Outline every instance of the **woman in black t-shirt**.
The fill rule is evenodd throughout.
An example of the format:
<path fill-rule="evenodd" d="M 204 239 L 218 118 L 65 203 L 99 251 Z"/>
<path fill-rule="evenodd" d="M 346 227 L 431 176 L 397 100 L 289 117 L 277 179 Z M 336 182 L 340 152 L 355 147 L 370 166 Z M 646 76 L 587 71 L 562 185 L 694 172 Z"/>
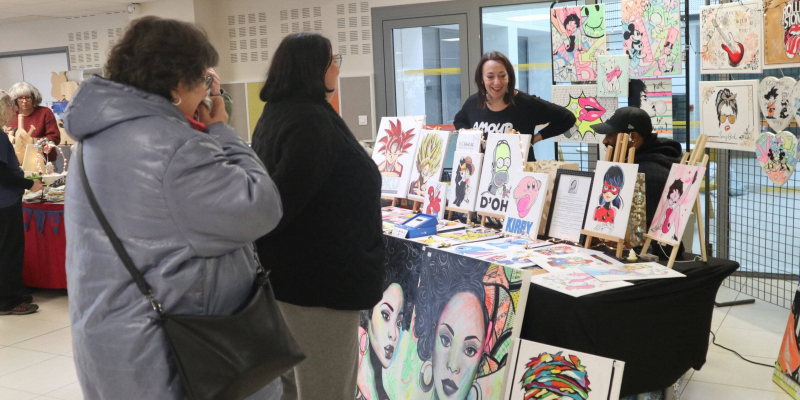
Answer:
<path fill-rule="evenodd" d="M 469 97 L 455 117 L 454 124 L 456 129 L 481 129 L 484 133 L 484 140 L 489 133 L 506 133 L 513 129 L 523 134 L 534 134 L 536 125 L 549 124 L 533 136 L 531 146 L 540 141 L 562 134 L 575 124 L 576 118 L 573 113 L 565 108 L 542 99 L 516 90 L 516 81 L 513 66 L 501 52 L 491 52 L 483 55 L 476 70 L 475 79 L 479 92 Z M 532 148 L 528 156 L 528 161 L 536 161 Z"/>

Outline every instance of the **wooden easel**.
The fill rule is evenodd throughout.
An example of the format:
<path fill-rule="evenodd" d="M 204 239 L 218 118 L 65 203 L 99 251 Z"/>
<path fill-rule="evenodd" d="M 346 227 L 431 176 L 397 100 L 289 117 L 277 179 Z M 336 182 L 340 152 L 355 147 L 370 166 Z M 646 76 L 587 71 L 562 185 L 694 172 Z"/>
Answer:
<path fill-rule="evenodd" d="M 448 212 L 447 217 L 448 220 L 452 221 L 452 214 L 455 212 L 465 213 L 466 215 L 466 224 L 469 225 L 471 224 L 471 220 L 472 212 L 465 209 L 463 209 L 456 207 L 447 206 L 444 210 Z"/>
<path fill-rule="evenodd" d="M 701 133 L 696 142 L 695 147 L 691 153 L 685 153 L 682 158 L 680 164 L 684 165 L 695 166 L 699 165 L 706 168 L 708 163 L 709 156 L 704 154 L 707 140 L 707 135 Z M 680 242 L 676 242 L 652 236 L 648 233 L 643 235 L 646 239 L 643 246 L 642 252 L 646 254 L 652 241 L 662 244 L 673 246 L 667 266 L 669 268 L 673 268 L 679 250 Z M 693 208 L 698 226 L 698 232 L 700 237 L 702 261 L 707 262 L 707 252 L 705 244 L 705 228 L 702 222 L 702 214 L 699 193 L 695 201 Z"/>
<path fill-rule="evenodd" d="M 505 216 L 500 214 L 488 213 L 482 212 L 478 212 L 477 215 L 482 218 L 481 219 L 481 226 L 485 228 L 486 219 L 489 218 L 493 218 L 501 220 L 505 218 Z"/>
<path fill-rule="evenodd" d="M 605 161 L 623 163 L 633 164 L 635 155 L 635 148 L 628 148 L 630 138 L 630 134 L 618 134 L 616 144 L 613 149 L 609 145 L 606 152 Z M 586 235 L 585 248 L 590 248 L 592 243 L 593 238 L 597 238 L 617 243 L 616 254 L 616 258 L 622 258 L 623 254 L 625 239 L 586 230 L 582 228 L 581 234 Z M 626 233 L 625 237 L 627 237 L 627 228 Z"/>

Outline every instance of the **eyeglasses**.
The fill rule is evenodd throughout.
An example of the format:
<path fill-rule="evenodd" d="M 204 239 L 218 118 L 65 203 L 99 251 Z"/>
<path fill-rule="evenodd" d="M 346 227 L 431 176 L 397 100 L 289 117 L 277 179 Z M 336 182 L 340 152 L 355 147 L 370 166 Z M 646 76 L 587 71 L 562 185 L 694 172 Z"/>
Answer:
<path fill-rule="evenodd" d="M 205 86 L 206 90 L 210 90 L 213 83 L 213 77 L 209 75 L 204 77 L 205 81 Z"/>
<path fill-rule="evenodd" d="M 736 122 L 736 116 L 734 115 L 720 115 L 719 118 L 719 122 L 721 123 L 725 123 L 726 119 L 732 124 Z"/>
<path fill-rule="evenodd" d="M 338 67 L 341 67 L 343 58 L 341 54 L 337 54 L 332 56 L 332 63 Z"/>
<path fill-rule="evenodd" d="M 32 101 L 32 97 L 28 96 L 20 96 L 19 98 L 18 96 L 16 100 L 19 102 L 20 101 L 25 101 L 29 102 Z"/>

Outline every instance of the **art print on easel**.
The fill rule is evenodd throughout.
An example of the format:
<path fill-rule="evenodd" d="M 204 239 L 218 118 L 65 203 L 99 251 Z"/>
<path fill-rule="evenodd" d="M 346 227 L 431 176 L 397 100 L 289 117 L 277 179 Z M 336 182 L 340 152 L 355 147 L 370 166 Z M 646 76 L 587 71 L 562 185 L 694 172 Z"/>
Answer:
<path fill-rule="evenodd" d="M 769 125 L 775 132 L 779 132 L 785 129 L 795 117 L 793 107 L 793 90 L 797 82 L 794 78 L 786 77 L 779 79 L 775 77 L 766 77 L 760 82 L 758 90 L 758 102 L 763 116 Z"/>
<path fill-rule="evenodd" d="M 621 17 L 623 29 L 623 51 L 630 59 L 630 77 L 656 77 L 668 75 L 678 75 L 682 74 L 681 53 L 681 39 L 680 30 L 681 10 L 680 3 L 672 0 L 654 0 L 647 2 L 639 0 L 623 0 L 621 4 Z"/>
<path fill-rule="evenodd" d="M 627 164 L 597 161 L 590 199 L 589 208 L 584 223 L 584 229 L 588 231 L 607 235 L 621 239 L 625 238 L 631 207 L 638 168 L 637 164 Z"/>
<path fill-rule="evenodd" d="M 477 199 L 482 160 L 483 154 L 476 152 L 463 152 L 455 151 L 453 158 L 453 163 L 448 197 L 449 203 L 449 207 L 467 211 L 475 211 Z"/>
<path fill-rule="evenodd" d="M 732 150 L 753 151 L 755 146 L 755 140 L 760 130 L 760 115 L 758 109 L 758 80 L 742 80 L 740 81 L 704 81 L 699 83 L 701 131 L 708 136 L 707 147 Z"/>
<path fill-rule="evenodd" d="M 510 400 L 606 400 L 619 398 L 625 364 L 624 362 L 517 338 L 512 355 L 514 362 L 510 369 L 505 399 Z"/>
<path fill-rule="evenodd" d="M 598 97 L 622 97 L 628 95 L 629 69 L 629 65 L 630 61 L 627 56 L 598 56 L 598 68 L 597 91 Z"/>
<path fill-rule="evenodd" d="M 598 5 L 558 8 L 551 9 L 551 26 L 553 58 L 553 77 L 556 82 L 581 82 L 595 81 L 597 77 L 597 56 L 605 55 L 607 51 L 605 24 L 605 9 L 603 3 Z"/>
<path fill-rule="evenodd" d="M 504 215 L 511 199 L 512 188 L 509 182 L 511 171 L 521 171 L 523 164 L 523 156 L 520 151 L 520 140 L 529 149 L 530 135 L 504 134 L 489 134 L 487 141 L 485 156 L 478 188 L 478 202 L 476 211 L 500 215 Z"/>
<path fill-rule="evenodd" d="M 462 129 L 458 131 L 456 147 L 456 152 L 460 152 L 481 153 L 481 144 L 483 133 L 483 131 L 476 129 Z"/>
<path fill-rule="evenodd" d="M 429 182 L 425 188 L 425 197 L 422 210 L 425 214 L 436 216 L 438 220 L 444 219 L 445 207 L 447 192 L 447 184 L 437 180 Z"/>
<path fill-rule="evenodd" d="M 764 0 L 765 9 L 764 26 L 764 69 L 787 68 L 795 68 L 800 67 L 800 57 L 797 57 L 800 52 L 800 0 Z"/>
<path fill-rule="evenodd" d="M 411 170 L 411 181 L 408 192 L 408 199 L 421 202 L 425 200 L 426 194 L 425 192 L 428 181 L 439 181 L 441 176 L 445 157 L 445 151 L 447 147 L 451 132 L 445 131 L 425 130 L 424 128 L 421 132 L 414 163 Z"/>
<path fill-rule="evenodd" d="M 673 135 L 673 123 L 672 78 L 651 78 L 647 79 L 633 79 L 629 82 L 630 88 L 628 102 L 629 106 L 641 108 L 650 116 L 654 132 L 661 137 Z"/>
<path fill-rule="evenodd" d="M 416 146 L 422 125 L 415 121 L 413 117 L 384 117 L 381 121 L 372 158 L 376 163 L 382 176 L 382 183 L 381 194 L 397 198 L 406 198 L 408 191 L 412 167 L 416 153 Z"/>
<path fill-rule="evenodd" d="M 702 183 L 705 171 L 705 167 L 692 166 L 681 164 L 673 164 L 651 225 L 648 232 L 652 237 L 673 242 L 680 242 L 683 236 L 684 231 Z"/>
<path fill-rule="evenodd" d="M 770 132 L 766 132 L 761 134 L 756 143 L 756 157 L 760 164 L 762 169 L 769 179 L 778 187 L 780 187 L 787 183 L 794 172 L 797 161 L 798 141 L 797 137 L 792 133 L 787 131 L 783 131 L 776 135 Z"/>
<path fill-rule="evenodd" d="M 538 229 L 545 201 L 545 189 L 548 184 L 549 174 L 514 171 L 510 173 L 511 195 L 513 201 L 511 206 L 507 207 L 503 228 L 503 232 L 524 236 L 529 238 L 536 239 L 539 229 Z"/>
<path fill-rule="evenodd" d="M 594 174 L 590 172 L 582 171 L 559 170 L 557 175 L 553 193 L 553 197 L 545 234 L 549 237 L 578 243 L 582 237 L 581 232 L 587 208 Z"/>
<path fill-rule="evenodd" d="M 752 73 L 761 73 L 763 68 L 763 25 L 764 17 L 761 1 L 731 2 L 721 5 L 700 7 L 700 73 L 705 74 Z"/>
<path fill-rule="evenodd" d="M 592 126 L 606 121 L 617 110 L 618 98 L 597 96 L 597 85 L 552 85 L 552 103 L 565 107 L 575 115 L 576 119 L 575 125 L 566 132 L 552 139 L 557 142 L 576 142 L 601 143 L 605 136 L 595 132 Z"/>

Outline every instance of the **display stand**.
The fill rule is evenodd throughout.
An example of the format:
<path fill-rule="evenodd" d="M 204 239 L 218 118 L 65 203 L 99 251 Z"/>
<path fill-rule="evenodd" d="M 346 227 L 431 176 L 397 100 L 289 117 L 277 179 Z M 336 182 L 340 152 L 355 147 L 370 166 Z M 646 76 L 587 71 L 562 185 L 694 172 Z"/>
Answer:
<path fill-rule="evenodd" d="M 382 199 L 390 200 L 391 201 L 390 206 L 394 207 L 395 205 L 396 207 L 397 201 L 398 199 L 394 197 L 381 196 Z"/>
<path fill-rule="evenodd" d="M 709 157 L 705 154 L 705 148 L 707 140 L 707 135 L 701 133 L 696 142 L 695 147 L 691 153 L 685 153 L 680 163 L 684 165 L 694 166 L 699 165 L 706 169 Z M 662 244 L 673 246 L 667 266 L 669 268 L 673 268 L 679 250 L 680 242 L 671 241 L 652 236 L 648 233 L 643 235 L 646 239 L 642 249 L 642 254 L 647 253 L 652 241 Z M 702 222 L 702 215 L 699 194 L 697 195 L 693 208 L 698 226 L 698 232 L 700 237 L 702 261 L 707 262 L 707 252 L 705 244 L 705 228 Z"/>
<path fill-rule="evenodd" d="M 635 148 L 628 149 L 630 134 L 618 134 L 616 144 L 612 151 L 610 146 L 607 148 L 605 161 L 623 163 L 633 164 L 635 153 Z M 625 238 L 621 239 L 616 237 L 582 229 L 581 234 L 586 235 L 585 248 L 590 248 L 592 243 L 593 238 L 601 239 L 617 243 L 616 254 L 616 258 L 622 258 L 623 254 Z M 628 236 L 626 231 L 625 237 Z"/>
<path fill-rule="evenodd" d="M 493 218 L 501 220 L 505 218 L 505 216 L 504 215 L 491 213 L 478 212 L 477 215 L 482 218 L 481 219 L 481 226 L 485 228 L 486 219 L 489 218 Z"/>
<path fill-rule="evenodd" d="M 471 220 L 472 212 L 465 209 L 463 209 L 456 207 L 447 206 L 444 210 L 448 212 L 447 217 L 448 220 L 452 221 L 452 215 L 454 212 L 465 213 L 466 215 L 466 224 L 469 225 L 471 224 Z"/>

